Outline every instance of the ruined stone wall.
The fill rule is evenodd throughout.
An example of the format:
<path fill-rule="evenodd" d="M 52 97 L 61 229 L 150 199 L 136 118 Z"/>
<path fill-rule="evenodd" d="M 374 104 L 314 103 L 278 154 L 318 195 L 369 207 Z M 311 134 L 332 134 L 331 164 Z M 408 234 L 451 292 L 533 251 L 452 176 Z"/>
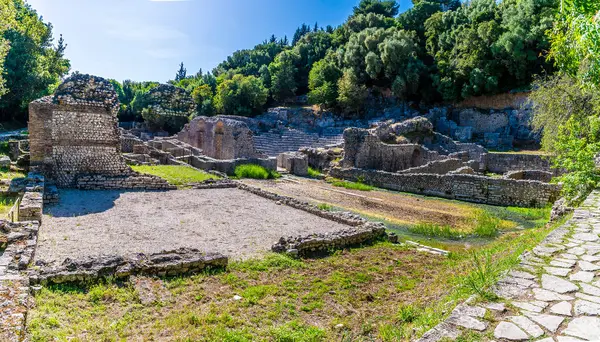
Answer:
<path fill-rule="evenodd" d="M 203 154 L 209 157 L 223 160 L 241 158 L 252 158 L 260 155 L 255 148 L 252 131 L 248 127 L 246 123 L 228 118 L 218 117 L 196 117 L 188 124 L 184 128 L 177 136 L 178 139 L 186 143 L 203 150 Z"/>
<path fill-rule="evenodd" d="M 342 167 L 354 167 L 364 169 L 382 170 L 392 172 L 400 171 L 406 169 L 423 165 L 429 162 L 443 158 L 437 153 L 417 144 L 402 144 L 394 145 L 381 142 L 379 138 L 368 131 L 363 129 L 350 128 L 344 131 L 344 158 L 341 162 Z"/>
<path fill-rule="evenodd" d="M 32 102 L 29 107 L 29 120 L 31 169 L 40 173 L 61 187 L 78 187 L 80 178 L 92 175 L 101 175 L 105 177 L 138 177 L 139 175 L 127 166 L 121 154 L 121 140 L 117 125 L 117 117 L 118 101 L 114 90 L 108 81 L 98 77 L 77 74 L 66 80 L 57 90 L 56 94 Z M 155 188 L 156 184 L 161 183 L 157 178 L 147 183 L 149 188 Z M 167 183 L 162 181 L 161 189 Z"/>
<path fill-rule="evenodd" d="M 535 170 L 551 172 L 557 172 L 551 168 L 550 160 L 546 156 L 530 154 L 504 153 L 489 153 L 484 156 L 485 168 L 488 172 L 503 174 L 510 171 L 529 170 Z"/>
<path fill-rule="evenodd" d="M 501 179 L 475 175 L 461 174 L 434 175 L 430 174 L 401 174 L 381 171 L 333 168 L 330 172 L 331 176 L 344 179 L 356 180 L 360 179 L 366 183 L 379 187 L 398 191 L 414 193 L 478 203 L 505 206 L 536 207 L 543 207 L 554 202 L 560 195 L 560 186 L 536 181 Z"/>
<path fill-rule="evenodd" d="M 451 159 L 440 160 L 434 161 L 421 166 L 404 170 L 398 172 L 404 174 L 412 173 L 433 174 L 446 174 L 450 172 L 458 169 L 465 166 L 465 164 L 461 159 L 449 158 Z"/>

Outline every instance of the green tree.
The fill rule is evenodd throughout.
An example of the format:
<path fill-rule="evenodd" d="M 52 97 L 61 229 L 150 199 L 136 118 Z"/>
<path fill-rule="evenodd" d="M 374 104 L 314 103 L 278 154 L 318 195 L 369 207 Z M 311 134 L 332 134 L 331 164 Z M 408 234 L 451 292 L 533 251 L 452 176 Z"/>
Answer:
<path fill-rule="evenodd" d="M 249 116 L 259 113 L 266 102 L 268 95 L 268 91 L 263 85 L 261 80 L 253 76 L 246 76 L 237 74 L 232 77 L 223 81 L 218 85 L 215 97 L 215 106 L 218 112 L 222 114 Z"/>
<path fill-rule="evenodd" d="M 308 94 L 309 102 L 312 104 L 316 104 L 321 105 L 327 108 L 331 108 L 337 106 L 337 99 L 339 95 L 338 90 L 338 82 L 342 75 L 342 71 L 335 65 L 333 54 L 329 58 L 325 58 L 315 63 L 310 72 L 309 81 L 309 87 L 310 91 Z"/>
<path fill-rule="evenodd" d="M 192 91 L 191 95 L 195 102 L 197 111 L 196 115 L 203 116 L 213 116 L 216 111 L 213 100 L 214 96 L 213 92 L 211 88 L 208 84 L 203 84 L 198 86 Z"/>
<path fill-rule="evenodd" d="M 175 82 L 179 82 L 187 78 L 187 70 L 184 66 L 184 64 L 182 61 L 181 63 L 175 77 Z"/>
<path fill-rule="evenodd" d="M 299 57 L 294 51 L 284 51 L 277 56 L 274 62 L 269 65 L 269 72 L 271 79 L 271 94 L 275 101 L 282 102 L 294 96 L 297 89 L 297 84 L 295 79 L 297 70 L 295 64 Z"/>
<path fill-rule="evenodd" d="M 383 15 L 391 18 L 396 16 L 399 11 L 399 7 L 398 3 L 394 0 L 361 0 L 359 4 L 353 8 L 354 15 L 367 14 L 371 13 Z"/>
<path fill-rule="evenodd" d="M 0 16 L 0 32 L 2 36 L 0 47 L 0 57 L 4 53 L 4 85 L 6 90 L 0 100 L 0 115 L 2 119 L 25 119 L 27 115 L 27 108 L 29 103 L 36 99 L 49 94 L 57 87 L 63 76 L 67 74 L 70 68 L 70 63 L 64 56 L 65 45 L 63 39 L 59 39 L 58 46 L 53 46 L 52 25 L 44 22 L 30 6 L 22 0 L 1 1 L 2 8 Z"/>
<path fill-rule="evenodd" d="M 363 106 L 368 95 L 367 87 L 359 82 L 358 78 L 351 69 L 346 69 L 343 74 L 338 83 L 339 92 L 338 101 L 339 104 L 346 114 L 349 114 L 358 116 L 363 108 Z"/>

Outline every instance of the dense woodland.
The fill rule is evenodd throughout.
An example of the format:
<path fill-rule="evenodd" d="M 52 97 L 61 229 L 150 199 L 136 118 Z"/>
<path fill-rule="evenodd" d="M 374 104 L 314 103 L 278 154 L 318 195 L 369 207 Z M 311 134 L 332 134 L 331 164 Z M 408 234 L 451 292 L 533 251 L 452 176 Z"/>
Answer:
<path fill-rule="evenodd" d="M 576 199 L 600 182 L 594 159 L 600 149 L 600 1 L 590 0 L 413 0 L 414 7 L 400 14 L 395 0 L 359 0 L 346 21 L 337 27 L 301 24 L 292 37 L 271 36 L 253 48 L 236 51 L 212 71 L 189 74 L 182 62 L 171 84 L 187 90 L 196 104 L 196 115 L 212 115 L 221 113 L 250 116 L 263 112 L 266 107 L 294 102 L 297 96 L 307 95 L 309 103 L 352 117 L 359 116 L 370 106 L 406 101 L 423 104 L 452 103 L 471 96 L 531 89 L 535 116 L 533 125 L 544 132 L 542 144 L 545 149 L 555 153 L 555 165 L 570 171 L 562 180 L 569 196 Z M 70 71 L 70 62 L 63 56 L 67 47 L 62 38 L 54 39 L 51 24 L 47 23 L 23 0 L 0 0 L 0 120 L 26 120 L 28 102 L 50 93 Z M 120 120 L 142 120 L 150 89 L 158 86 L 158 82 L 112 81 L 121 101 Z"/>

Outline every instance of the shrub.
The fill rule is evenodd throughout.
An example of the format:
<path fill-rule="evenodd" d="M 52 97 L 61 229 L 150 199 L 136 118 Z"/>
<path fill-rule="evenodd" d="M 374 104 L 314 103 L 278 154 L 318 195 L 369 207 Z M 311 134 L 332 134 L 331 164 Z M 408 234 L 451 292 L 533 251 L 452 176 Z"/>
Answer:
<path fill-rule="evenodd" d="M 281 175 L 275 171 L 271 170 L 268 170 L 264 167 L 259 165 L 253 164 L 244 164 L 236 167 L 235 172 L 235 176 L 239 178 L 262 179 L 275 179 L 281 177 Z"/>

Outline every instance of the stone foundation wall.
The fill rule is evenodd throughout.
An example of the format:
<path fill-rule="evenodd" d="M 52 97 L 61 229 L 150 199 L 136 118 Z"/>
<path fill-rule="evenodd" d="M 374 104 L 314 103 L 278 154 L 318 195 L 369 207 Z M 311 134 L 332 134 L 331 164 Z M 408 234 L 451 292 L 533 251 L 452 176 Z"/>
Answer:
<path fill-rule="evenodd" d="M 206 157 L 196 156 L 189 157 L 189 164 L 196 168 L 208 171 L 215 171 L 230 175 L 234 175 L 235 168 L 240 165 L 247 164 L 256 164 L 264 167 L 269 170 L 277 170 L 277 158 L 271 158 L 264 159 L 260 158 L 247 158 L 228 160 L 219 160 Z"/>
<path fill-rule="evenodd" d="M 428 163 L 422 166 L 408 169 L 398 172 L 404 174 L 414 173 L 431 174 L 446 174 L 450 172 L 454 171 L 466 165 L 462 160 L 453 158 L 449 159 L 435 161 Z"/>
<path fill-rule="evenodd" d="M 228 258 L 218 253 L 204 253 L 195 249 L 182 248 L 177 250 L 150 254 L 139 253 L 126 256 L 104 256 L 79 260 L 66 259 L 61 265 L 50 265 L 40 261 L 35 262 L 37 269 L 30 272 L 30 281 L 32 285 L 41 284 L 84 283 L 107 277 L 118 278 L 124 278 L 134 275 L 172 276 L 200 272 L 208 268 L 225 268 L 228 263 Z"/>
<path fill-rule="evenodd" d="M 551 169 L 551 164 L 547 157 L 541 155 L 509 153 L 489 153 L 484 156 L 485 168 L 488 172 L 503 174 L 510 171 L 529 170 L 538 170 L 542 171 L 555 172 L 555 170 Z"/>
<path fill-rule="evenodd" d="M 332 177 L 354 180 L 362 179 L 365 183 L 379 187 L 394 190 L 478 203 L 505 206 L 534 207 L 543 207 L 553 203 L 559 196 L 561 187 L 557 185 L 544 183 L 537 181 L 515 180 L 493 178 L 475 175 L 461 174 L 436 175 L 428 174 L 404 174 L 356 169 L 346 169 L 334 168 L 329 172 Z"/>

